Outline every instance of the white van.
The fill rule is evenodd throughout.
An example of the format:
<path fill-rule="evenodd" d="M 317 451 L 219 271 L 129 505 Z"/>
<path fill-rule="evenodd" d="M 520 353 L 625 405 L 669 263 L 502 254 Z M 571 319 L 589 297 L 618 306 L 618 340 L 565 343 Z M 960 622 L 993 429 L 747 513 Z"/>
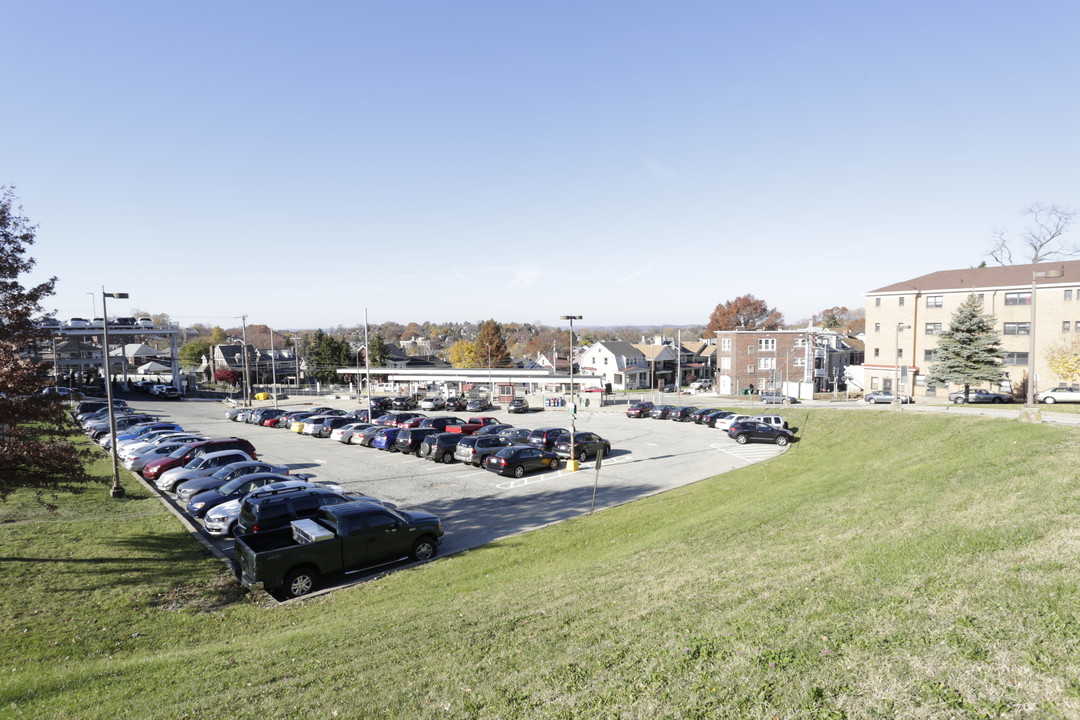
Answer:
<path fill-rule="evenodd" d="M 693 391 L 697 392 L 711 390 L 713 384 L 711 380 L 705 379 L 699 379 L 692 382 L 689 387 Z"/>

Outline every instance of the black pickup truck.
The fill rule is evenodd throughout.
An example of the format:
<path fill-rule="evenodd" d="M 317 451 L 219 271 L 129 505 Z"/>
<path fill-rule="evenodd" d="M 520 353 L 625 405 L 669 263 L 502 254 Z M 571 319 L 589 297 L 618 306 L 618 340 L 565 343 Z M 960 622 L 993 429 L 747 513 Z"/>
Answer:
<path fill-rule="evenodd" d="M 285 528 L 236 537 L 235 544 L 241 583 L 247 587 L 259 588 L 291 598 L 306 595 L 316 588 L 322 576 L 338 573 L 352 573 L 407 559 L 422 561 L 434 557 L 443 534 L 439 518 L 427 512 L 394 510 L 376 502 L 359 501 L 324 506 L 314 519 L 298 520 Z"/>

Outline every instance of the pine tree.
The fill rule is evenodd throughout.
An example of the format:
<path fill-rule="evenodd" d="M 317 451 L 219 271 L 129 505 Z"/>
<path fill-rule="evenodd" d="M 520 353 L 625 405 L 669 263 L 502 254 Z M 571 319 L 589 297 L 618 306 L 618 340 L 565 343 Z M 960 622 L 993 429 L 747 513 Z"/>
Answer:
<path fill-rule="evenodd" d="M 967 401 L 971 384 L 988 383 L 998 384 L 1003 376 L 1003 354 L 1000 333 L 995 329 L 996 321 L 994 317 L 984 312 L 982 304 L 973 293 L 967 297 L 952 316 L 949 326 L 939 337 L 936 360 L 929 368 L 926 379 L 927 384 L 939 385 L 960 384 L 964 386 L 964 396 Z"/>
<path fill-rule="evenodd" d="M 89 481 L 107 482 L 107 478 L 91 478 L 83 469 L 89 453 L 76 447 L 71 441 L 74 431 L 58 395 L 41 394 L 49 386 L 48 365 L 37 359 L 37 349 L 50 341 L 50 333 L 37 327 L 34 320 L 43 316 L 42 301 L 54 293 L 56 277 L 30 288 L 24 288 L 17 278 L 34 267 L 35 259 L 26 256 L 27 249 L 35 240 L 36 228 L 24 217 L 11 188 L 0 186 L 0 501 L 21 488 L 33 489 L 38 500 L 53 510 L 55 506 L 44 498 L 59 491 L 79 493 Z"/>

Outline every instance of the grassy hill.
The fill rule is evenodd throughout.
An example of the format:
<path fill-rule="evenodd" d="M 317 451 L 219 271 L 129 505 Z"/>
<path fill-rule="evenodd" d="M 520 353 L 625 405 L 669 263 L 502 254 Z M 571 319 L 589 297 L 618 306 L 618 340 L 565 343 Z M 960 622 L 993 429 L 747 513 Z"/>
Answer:
<path fill-rule="evenodd" d="M 1080 585 L 1078 581 L 1080 436 L 1075 430 L 980 418 L 822 410 L 794 412 L 803 441 L 772 461 L 602 513 L 504 541 L 307 602 L 278 607 L 239 590 L 161 506 L 144 492 L 113 502 L 104 488 L 62 501 L 60 513 L 48 517 L 24 497 L 0 506 L 0 717 L 25 718 L 916 718 L 1080 718 Z"/>

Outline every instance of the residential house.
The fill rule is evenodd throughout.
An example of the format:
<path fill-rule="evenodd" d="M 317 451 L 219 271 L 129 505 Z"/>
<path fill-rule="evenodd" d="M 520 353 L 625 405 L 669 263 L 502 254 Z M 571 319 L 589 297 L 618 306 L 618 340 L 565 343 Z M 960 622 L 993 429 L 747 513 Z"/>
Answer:
<path fill-rule="evenodd" d="M 644 354 L 633 344 L 622 341 L 602 341 L 585 348 L 581 354 L 578 365 L 581 373 L 588 375 L 599 375 L 603 377 L 603 383 L 610 386 L 612 390 L 626 390 L 650 388 L 650 372 Z"/>

